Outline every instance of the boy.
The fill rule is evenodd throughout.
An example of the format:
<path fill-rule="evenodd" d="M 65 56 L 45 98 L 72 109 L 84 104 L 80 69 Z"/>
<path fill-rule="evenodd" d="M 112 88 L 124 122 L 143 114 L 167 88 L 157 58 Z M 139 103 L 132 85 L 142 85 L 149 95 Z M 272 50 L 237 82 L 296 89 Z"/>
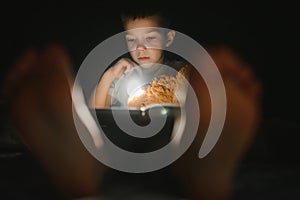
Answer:
<path fill-rule="evenodd" d="M 100 108 L 112 106 L 116 105 L 127 106 L 129 96 L 126 82 L 136 76 L 144 81 L 151 81 L 155 76 L 164 75 L 175 76 L 177 71 L 186 64 L 184 62 L 172 57 L 170 53 L 164 51 L 163 49 L 168 47 L 172 44 L 175 37 L 175 30 L 163 29 L 170 26 L 170 20 L 161 12 L 156 12 L 148 10 L 137 13 L 124 12 L 121 16 L 123 26 L 126 31 L 126 40 L 128 48 L 130 54 L 130 58 L 122 58 L 118 61 L 104 73 L 96 89 L 94 98 L 92 100 L 91 104 L 93 107 Z M 170 70 L 168 66 L 172 67 L 175 70 Z"/>

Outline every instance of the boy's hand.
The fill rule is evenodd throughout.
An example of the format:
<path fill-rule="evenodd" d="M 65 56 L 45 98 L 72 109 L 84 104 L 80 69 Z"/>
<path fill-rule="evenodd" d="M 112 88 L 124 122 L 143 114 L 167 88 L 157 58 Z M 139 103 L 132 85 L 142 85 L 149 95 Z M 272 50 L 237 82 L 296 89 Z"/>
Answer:
<path fill-rule="evenodd" d="M 129 59 L 127 58 L 123 58 L 119 60 L 115 65 L 110 68 L 111 73 L 117 78 L 119 78 L 124 74 L 128 74 L 126 73 L 130 72 L 133 68 L 134 67 L 138 65 Z"/>

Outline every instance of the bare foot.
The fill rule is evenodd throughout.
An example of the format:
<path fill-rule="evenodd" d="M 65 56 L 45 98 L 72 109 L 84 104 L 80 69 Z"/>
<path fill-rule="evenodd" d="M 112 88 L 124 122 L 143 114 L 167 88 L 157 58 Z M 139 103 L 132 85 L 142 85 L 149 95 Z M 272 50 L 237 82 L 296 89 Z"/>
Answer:
<path fill-rule="evenodd" d="M 41 51 L 30 49 L 21 56 L 16 62 L 7 76 L 2 93 L 7 102 L 8 109 L 14 124 L 23 141 L 46 169 L 52 179 L 64 193 L 73 197 L 95 195 L 99 190 L 98 180 L 103 166 L 89 154 L 81 142 L 78 136 L 74 125 L 72 113 L 71 86 L 73 77 L 71 65 L 67 52 L 60 45 L 50 45 Z"/>
<path fill-rule="evenodd" d="M 230 49 L 226 47 L 217 47 L 208 49 L 209 53 L 219 69 L 224 82 L 227 99 L 227 112 L 224 127 L 220 137 L 217 143 L 213 149 L 206 157 L 199 159 L 198 154 L 208 126 L 210 117 L 210 97 L 206 86 L 203 80 L 197 71 L 191 72 L 191 83 L 197 96 L 200 108 L 201 114 L 200 126 L 196 137 L 193 143 L 186 153 L 175 163 L 175 171 L 179 174 L 186 184 L 192 199 L 222 200 L 231 198 L 231 191 L 232 179 L 236 169 L 252 142 L 259 128 L 261 117 L 261 83 L 255 77 L 250 66 L 240 58 Z"/>

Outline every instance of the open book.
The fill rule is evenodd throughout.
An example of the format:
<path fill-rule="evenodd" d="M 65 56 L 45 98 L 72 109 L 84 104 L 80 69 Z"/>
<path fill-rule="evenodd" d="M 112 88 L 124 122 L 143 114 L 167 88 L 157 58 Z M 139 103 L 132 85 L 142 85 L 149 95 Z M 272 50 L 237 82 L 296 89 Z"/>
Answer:
<path fill-rule="evenodd" d="M 187 93 L 187 89 L 188 83 L 186 79 L 186 70 L 183 66 L 179 72 L 178 72 L 176 76 L 161 75 L 156 77 L 148 83 L 143 85 L 142 87 L 139 87 L 132 91 L 129 97 L 127 105 L 128 105 L 129 109 L 136 108 L 140 108 L 145 110 L 152 107 L 159 106 L 164 105 L 162 106 L 175 107 L 182 106 L 184 105 Z"/>

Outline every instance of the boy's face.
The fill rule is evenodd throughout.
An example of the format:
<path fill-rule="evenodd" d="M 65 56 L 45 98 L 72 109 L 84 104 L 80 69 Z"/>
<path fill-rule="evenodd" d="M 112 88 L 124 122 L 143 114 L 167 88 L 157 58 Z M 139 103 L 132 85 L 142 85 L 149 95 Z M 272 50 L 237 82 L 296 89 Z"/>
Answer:
<path fill-rule="evenodd" d="M 166 32 L 159 28 L 158 20 L 154 15 L 153 17 L 149 17 L 132 20 L 130 20 L 124 25 L 126 32 L 126 39 L 128 48 L 133 59 L 138 63 L 146 67 L 150 67 L 153 65 L 146 65 L 152 63 L 163 63 L 163 49 L 166 45 Z"/>

